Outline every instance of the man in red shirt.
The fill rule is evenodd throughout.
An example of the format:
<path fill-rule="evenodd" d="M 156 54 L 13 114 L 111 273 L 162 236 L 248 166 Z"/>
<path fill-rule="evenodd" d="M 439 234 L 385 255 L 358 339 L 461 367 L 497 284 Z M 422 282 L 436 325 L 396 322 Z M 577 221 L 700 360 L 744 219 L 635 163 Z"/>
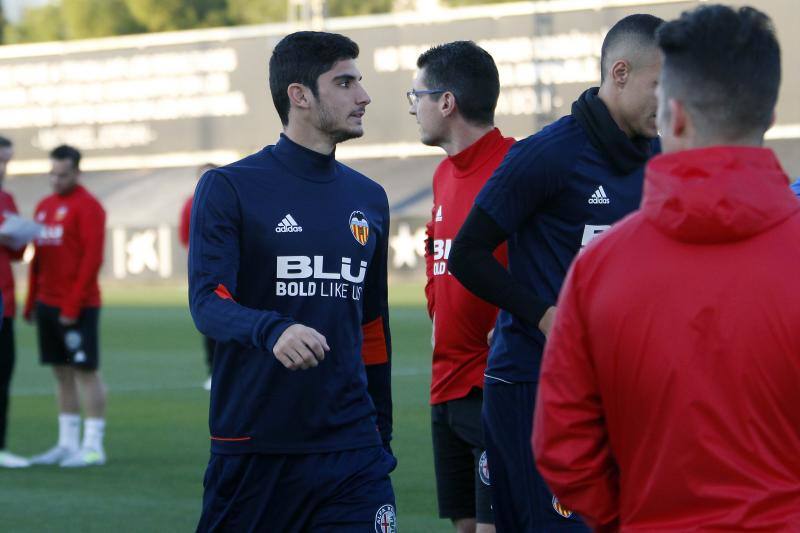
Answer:
<path fill-rule="evenodd" d="M 664 61 L 658 91 L 658 123 L 664 154 L 647 164 L 642 208 L 592 242 L 574 262 L 559 301 L 557 318 L 543 358 L 532 441 L 539 471 L 563 504 L 579 513 L 599 531 L 800 531 L 800 281 L 795 273 L 800 260 L 800 204 L 789 189 L 789 181 L 773 152 L 762 147 L 765 132 L 772 125 L 781 77 L 780 50 L 770 18 L 756 10 L 707 4 L 659 27 L 657 37 Z"/>
<path fill-rule="evenodd" d="M 40 201 L 35 210 L 35 220 L 45 227 L 35 242 L 35 254 L 30 267 L 29 288 L 24 317 L 29 320 L 36 316 L 41 364 L 52 365 L 57 384 L 59 415 L 59 439 L 57 445 L 46 452 L 31 459 L 32 464 L 58 464 L 65 467 L 75 467 L 104 464 L 106 459 L 103 444 L 106 393 L 99 373 L 98 328 L 100 297 L 98 274 L 103 260 L 105 213 L 100 203 L 79 183 L 81 153 L 73 147 L 62 145 L 50 152 L 51 166 L 50 177 L 54 193 Z M 84 398 L 85 416 L 83 440 L 79 446 L 80 428 L 80 406 L 78 388 Z"/>
<path fill-rule="evenodd" d="M 429 314 L 433 322 L 433 357 L 431 395 L 434 456 L 440 517 L 452 520 L 458 533 L 495 531 L 491 503 L 489 470 L 486 458 L 481 421 L 483 374 L 486 364 L 489 336 L 497 316 L 497 308 L 483 301 L 468 291 L 448 272 L 447 261 L 451 245 L 476 197 L 515 140 L 503 136 L 494 125 L 494 113 L 499 93 L 498 71 L 490 54 L 470 41 L 457 41 L 432 48 L 420 56 L 417 63 L 418 71 L 408 95 L 411 113 L 419 123 L 421 142 L 444 149 L 448 157 L 440 163 L 433 177 L 434 203 L 431 220 L 426 226 L 427 240 L 426 266 L 427 276 L 426 293 Z M 496 252 L 497 259 L 507 264 L 506 246 L 502 245 Z"/>
<path fill-rule="evenodd" d="M 15 468 L 25 467 L 29 464 L 26 459 L 10 453 L 6 449 L 6 441 L 7 419 L 10 393 L 9 389 L 15 361 L 15 346 L 14 331 L 15 301 L 14 280 L 10 262 L 20 260 L 24 251 L 24 245 L 18 249 L 12 248 L 7 238 L 0 236 L 0 288 L 4 305 L 3 310 L 2 327 L 0 331 L 0 467 Z M 13 143 L 4 137 L 0 137 L 0 188 L 2 188 L 6 174 L 7 165 L 13 156 Z M 8 213 L 17 214 L 18 210 L 13 198 L 7 191 L 0 189 L 0 225 Z"/>
<path fill-rule="evenodd" d="M 187 198 L 181 211 L 178 230 L 179 240 L 188 251 L 189 245 L 190 223 L 191 219 L 191 212 L 194 196 Z M 216 344 L 214 340 L 207 336 L 203 335 L 206 362 L 209 376 L 202 386 L 205 390 L 210 391 L 211 387 L 211 377 L 213 366 L 213 356 Z M 218 168 L 217 164 L 207 163 L 197 167 L 197 179 L 201 178 L 206 171 Z"/>

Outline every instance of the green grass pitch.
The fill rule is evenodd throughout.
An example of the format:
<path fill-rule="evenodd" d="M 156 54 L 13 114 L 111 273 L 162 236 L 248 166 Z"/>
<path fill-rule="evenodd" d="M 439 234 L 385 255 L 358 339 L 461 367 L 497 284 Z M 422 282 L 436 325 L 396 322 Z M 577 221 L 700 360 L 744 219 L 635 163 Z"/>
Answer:
<path fill-rule="evenodd" d="M 110 289 L 104 292 L 105 305 L 101 314 L 101 369 L 109 389 L 106 441 L 109 462 L 105 467 L 69 470 L 56 467 L 33 467 L 21 470 L 0 469 L 0 530 L 12 532 L 46 531 L 69 532 L 154 532 L 193 531 L 199 515 L 203 474 L 209 451 L 207 424 L 208 394 L 200 386 L 205 376 L 201 341 L 192 324 L 185 303 L 185 289 L 166 288 Z M 428 397 L 430 374 L 430 324 L 422 303 L 422 288 L 418 285 L 395 285 L 390 292 L 393 346 L 394 434 L 393 447 L 400 463 L 392 477 L 397 496 L 399 529 L 406 532 L 450 532 L 449 522 L 437 518 L 430 435 Z M 49 370 L 39 366 L 33 327 L 17 320 L 17 363 L 12 389 L 8 448 L 16 453 L 30 456 L 54 445 L 57 435 L 53 380 Z"/>

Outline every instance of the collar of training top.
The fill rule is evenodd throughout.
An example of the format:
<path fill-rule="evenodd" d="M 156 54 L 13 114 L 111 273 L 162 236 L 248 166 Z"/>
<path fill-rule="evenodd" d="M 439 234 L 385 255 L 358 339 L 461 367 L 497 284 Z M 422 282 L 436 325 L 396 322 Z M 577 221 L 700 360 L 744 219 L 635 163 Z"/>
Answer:
<path fill-rule="evenodd" d="M 654 153 L 654 145 L 658 146 L 657 142 L 641 137 L 630 139 L 619 127 L 614 120 L 605 104 L 598 95 L 599 88 L 594 87 L 585 91 L 572 105 L 572 114 L 586 132 L 592 145 L 605 156 L 620 173 L 626 175 L 643 166 Z"/>
<path fill-rule="evenodd" d="M 285 134 L 281 133 L 279 141 L 275 145 L 272 152 L 277 159 L 293 174 L 303 179 L 319 182 L 329 182 L 334 180 L 336 176 L 335 172 L 336 168 L 335 151 L 328 155 L 321 154 L 300 145 L 288 138 Z"/>

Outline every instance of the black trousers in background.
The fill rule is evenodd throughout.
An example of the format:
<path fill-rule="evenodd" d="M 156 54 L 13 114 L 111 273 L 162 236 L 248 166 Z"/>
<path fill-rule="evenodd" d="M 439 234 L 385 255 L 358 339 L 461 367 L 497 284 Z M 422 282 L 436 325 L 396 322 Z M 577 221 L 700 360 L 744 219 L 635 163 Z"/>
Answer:
<path fill-rule="evenodd" d="M 6 443 L 7 418 L 9 407 L 10 384 L 15 362 L 15 346 L 14 337 L 13 318 L 3 318 L 0 333 L 0 450 L 5 449 Z"/>
<path fill-rule="evenodd" d="M 207 367 L 209 375 L 212 373 L 213 365 L 213 357 L 216 344 L 216 341 L 211 338 L 207 336 L 203 336 Z"/>

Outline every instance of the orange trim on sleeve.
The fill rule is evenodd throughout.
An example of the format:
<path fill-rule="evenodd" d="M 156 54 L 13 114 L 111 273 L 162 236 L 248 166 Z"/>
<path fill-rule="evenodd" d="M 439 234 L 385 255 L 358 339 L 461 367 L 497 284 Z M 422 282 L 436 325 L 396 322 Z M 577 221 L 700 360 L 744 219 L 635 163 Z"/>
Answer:
<path fill-rule="evenodd" d="M 234 437 L 230 438 L 210 436 L 210 440 L 228 442 L 237 442 L 248 441 L 252 439 L 251 437 Z"/>
<path fill-rule="evenodd" d="M 363 338 L 362 351 L 362 359 L 367 366 L 387 363 L 389 359 L 387 349 L 382 317 L 378 318 L 366 324 L 362 325 Z"/>
<path fill-rule="evenodd" d="M 220 284 L 219 284 L 215 290 L 215 294 L 222 299 L 226 299 L 233 300 L 233 298 L 229 291 L 224 285 Z"/>

